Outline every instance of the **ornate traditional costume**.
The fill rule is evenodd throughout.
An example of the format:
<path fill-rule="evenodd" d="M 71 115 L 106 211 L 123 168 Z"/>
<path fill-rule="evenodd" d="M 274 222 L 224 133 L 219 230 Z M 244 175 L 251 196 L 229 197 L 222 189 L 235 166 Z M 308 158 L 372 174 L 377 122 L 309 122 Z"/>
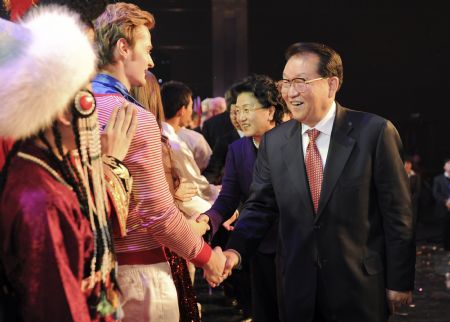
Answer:
<path fill-rule="evenodd" d="M 73 13 L 61 7 L 34 8 L 21 25 L 0 20 L 0 82 L 3 86 L 0 90 L 0 134 L 17 140 L 0 176 L 0 253 L 5 274 L 2 286 L 8 286 L 8 295 L 16 300 L 17 308 L 7 308 L 24 321 L 76 321 L 115 320 L 122 317 L 117 295 L 115 254 L 113 247 L 105 186 L 109 186 L 110 196 L 116 209 L 118 234 L 126 234 L 123 229 L 128 207 L 126 168 L 110 157 L 101 158 L 99 133 L 94 97 L 86 90 L 82 90 L 95 70 L 96 61 L 95 54 L 85 32 L 85 27 Z M 62 137 L 54 120 L 67 110 L 72 114 L 73 137 L 79 150 L 68 153 L 63 150 Z M 43 131 L 51 128 L 55 142 L 52 147 Z M 104 179 L 103 161 L 107 164 L 106 183 Z"/>

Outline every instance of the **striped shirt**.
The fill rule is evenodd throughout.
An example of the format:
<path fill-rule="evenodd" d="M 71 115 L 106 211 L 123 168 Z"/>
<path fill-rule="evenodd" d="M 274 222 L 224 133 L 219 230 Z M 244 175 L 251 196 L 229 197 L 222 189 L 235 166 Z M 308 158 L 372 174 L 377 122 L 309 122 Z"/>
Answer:
<path fill-rule="evenodd" d="M 209 259 L 211 253 L 211 249 L 202 238 L 195 234 L 182 214 L 175 205 L 166 181 L 162 162 L 161 141 L 161 134 L 154 115 L 139 106 L 136 105 L 138 125 L 136 133 L 131 143 L 128 153 L 123 162 L 128 168 L 133 177 L 133 188 L 130 202 L 129 215 L 127 221 L 127 236 L 123 238 L 115 237 L 115 246 L 118 253 L 143 251 L 158 248 L 163 245 L 199 266 L 203 266 Z M 115 106 L 120 107 L 127 100 L 119 93 L 114 93 L 103 91 L 95 94 L 101 129 L 105 126 Z M 94 91 L 99 87 L 95 86 Z"/>

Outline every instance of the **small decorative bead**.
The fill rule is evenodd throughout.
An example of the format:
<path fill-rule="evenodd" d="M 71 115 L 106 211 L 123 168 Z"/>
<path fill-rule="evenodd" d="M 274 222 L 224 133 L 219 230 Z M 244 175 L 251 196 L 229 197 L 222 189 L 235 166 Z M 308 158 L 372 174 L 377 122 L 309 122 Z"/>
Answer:
<path fill-rule="evenodd" d="M 92 96 L 88 95 L 83 95 L 80 99 L 80 105 L 82 109 L 86 111 L 90 110 L 93 106 L 94 100 Z"/>

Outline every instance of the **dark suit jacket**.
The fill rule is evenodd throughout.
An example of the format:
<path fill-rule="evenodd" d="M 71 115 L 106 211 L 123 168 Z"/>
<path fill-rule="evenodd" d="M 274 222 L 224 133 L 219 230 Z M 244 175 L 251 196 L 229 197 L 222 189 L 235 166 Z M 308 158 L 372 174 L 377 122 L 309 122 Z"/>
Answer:
<path fill-rule="evenodd" d="M 397 131 L 389 121 L 375 115 L 349 110 L 338 105 L 332 132 L 317 215 L 314 214 L 304 162 L 301 134 L 301 124 L 294 120 L 282 124 L 265 134 L 258 153 L 250 195 L 246 203 L 227 247 L 237 250 L 244 259 L 254 251 L 259 240 L 272 222 L 279 216 L 279 227 L 277 255 L 278 282 L 280 302 L 280 317 L 282 321 L 311 321 L 317 304 L 329 320 L 352 322 L 378 322 L 387 320 L 387 309 L 385 288 L 403 291 L 412 290 L 414 286 L 415 252 L 411 204 L 408 180 L 401 159 L 401 142 Z"/>
<path fill-rule="evenodd" d="M 449 211 L 445 204 L 447 200 L 450 196 L 450 180 L 442 174 L 435 177 L 433 181 L 433 195 L 436 201 L 435 208 L 435 215 L 439 218 L 444 218 L 448 215 Z"/>
<path fill-rule="evenodd" d="M 257 150 L 254 145 L 251 138 L 244 137 L 230 144 L 226 159 L 224 176 L 222 182 L 222 187 L 219 195 L 210 210 L 204 212 L 209 216 L 212 228 L 212 234 L 216 233 L 220 224 L 232 216 L 236 209 L 247 200 L 252 180 L 254 164 L 257 156 Z M 276 229 L 271 228 L 260 243 L 259 247 L 259 251 L 266 253 L 274 253 L 276 249 Z"/>
<path fill-rule="evenodd" d="M 207 179 L 211 184 L 220 185 L 222 184 L 222 179 L 224 172 L 225 163 L 229 145 L 240 138 L 238 132 L 234 129 L 218 138 L 214 147 L 213 148 L 212 154 L 207 167 L 202 173 Z"/>
<path fill-rule="evenodd" d="M 217 115 L 216 115 L 205 121 L 202 127 L 202 133 L 204 136 L 210 147 L 214 147 L 218 138 L 223 135 L 233 130 L 235 130 L 232 124 L 230 119 L 230 115 L 228 111 L 226 111 Z"/>

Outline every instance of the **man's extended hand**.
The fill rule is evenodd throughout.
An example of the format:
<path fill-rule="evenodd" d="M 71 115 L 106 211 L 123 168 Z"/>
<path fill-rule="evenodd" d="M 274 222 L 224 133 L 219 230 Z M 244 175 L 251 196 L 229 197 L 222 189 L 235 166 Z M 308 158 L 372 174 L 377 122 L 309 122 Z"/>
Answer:
<path fill-rule="evenodd" d="M 203 268 L 204 272 L 204 277 L 208 282 L 211 287 L 215 287 L 220 284 L 223 280 L 223 273 L 226 260 L 227 260 L 223 253 L 221 248 L 218 246 L 213 249 L 211 256 L 209 260 Z"/>
<path fill-rule="evenodd" d="M 137 128 L 137 111 L 135 107 L 127 102 L 125 102 L 120 109 L 116 107 L 113 111 L 103 132 L 101 135 L 101 140 L 102 154 L 111 156 L 121 161 L 125 158 Z"/>
<path fill-rule="evenodd" d="M 232 274 L 232 270 L 239 265 L 239 257 L 235 251 L 227 250 L 222 253 L 226 256 L 227 261 L 226 259 L 225 267 L 223 273 L 224 278 L 226 278 Z"/>
<path fill-rule="evenodd" d="M 412 303 L 412 292 L 410 291 L 403 292 L 386 289 L 387 300 L 388 302 L 389 310 L 392 314 L 399 308 L 404 305 L 407 305 Z"/>

